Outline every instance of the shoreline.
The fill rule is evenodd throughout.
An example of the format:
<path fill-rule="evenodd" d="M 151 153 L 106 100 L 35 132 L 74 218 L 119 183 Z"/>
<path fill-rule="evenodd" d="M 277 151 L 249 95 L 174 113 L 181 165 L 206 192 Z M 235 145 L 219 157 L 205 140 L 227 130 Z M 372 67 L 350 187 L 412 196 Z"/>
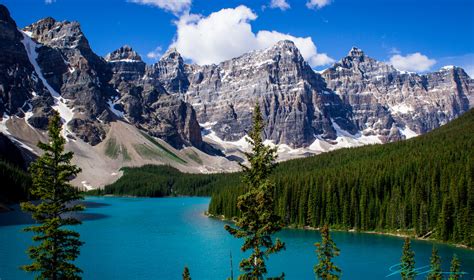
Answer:
<path fill-rule="evenodd" d="M 418 237 L 414 235 L 407 232 L 382 231 L 372 230 L 367 231 L 354 229 L 339 229 L 330 229 L 330 231 L 340 232 L 355 233 L 360 233 L 378 235 L 395 237 L 400 238 L 404 238 L 408 237 L 414 240 L 424 241 L 452 246 L 458 248 L 466 249 L 474 252 L 474 247 L 470 247 L 463 244 L 452 243 L 439 240 L 431 238 Z M 203 213 L 206 217 L 222 221 L 233 222 L 235 221 L 231 219 L 227 219 L 224 215 L 214 215 L 209 213 L 206 211 Z M 287 226 L 282 229 L 300 230 L 313 231 L 319 231 L 319 227 L 317 228 L 309 226 L 298 227 L 296 226 Z"/>
<path fill-rule="evenodd" d="M 352 233 L 360 233 L 380 235 L 389 236 L 400 238 L 404 238 L 408 237 L 414 240 L 426 241 L 434 243 L 443 244 L 469 250 L 474 252 L 474 247 L 470 247 L 466 245 L 457 243 L 445 242 L 441 240 L 430 238 L 425 238 L 416 236 L 407 232 L 400 232 L 399 230 L 391 231 L 382 231 L 372 230 L 366 231 L 354 229 L 342 229 L 334 228 L 329 231 L 336 231 Z M 207 211 L 204 211 L 202 214 L 207 217 L 222 221 L 233 222 L 235 220 L 229 219 L 222 215 L 217 215 L 211 214 Z M 284 229 L 301 230 L 315 231 L 319 231 L 319 228 L 315 228 L 310 226 L 290 226 L 292 225 L 284 227 Z M 100 195 L 87 195 L 85 196 L 108 197 L 117 197 L 136 198 L 140 198 L 139 196 L 125 195 L 116 195 L 112 194 Z M 191 197 L 195 196 L 163 196 L 162 198 L 168 198 Z"/>

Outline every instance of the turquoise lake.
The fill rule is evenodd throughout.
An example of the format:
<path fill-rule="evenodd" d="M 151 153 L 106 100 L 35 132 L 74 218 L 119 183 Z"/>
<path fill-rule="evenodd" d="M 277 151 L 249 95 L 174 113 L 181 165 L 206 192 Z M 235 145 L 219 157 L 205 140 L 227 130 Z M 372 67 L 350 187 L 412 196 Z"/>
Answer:
<path fill-rule="evenodd" d="M 85 203 L 88 207 L 81 217 L 84 221 L 83 225 L 76 227 L 85 243 L 81 250 L 81 255 L 77 261 L 78 266 L 84 270 L 83 279 L 181 279 L 181 274 L 184 266 L 188 265 L 193 279 L 225 279 L 230 276 L 230 253 L 232 253 L 234 276 L 238 274 L 238 262 L 244 256 L 240 251 L 241 241 L 233 238 L 223 229 L 224 222 L 208 218 L 203 214 L 209 204 L 209 198 L 135 198 L 87 197 Z M 341 251 L 341 255 L 334 260 L 343 270 L 343 279 L 400 279 L 399 275 L 387 276 L 392 273 L 389 268 L 399 262 L 403 239 L 395 237 L 370 234 L 339 232 L 331 232 L 332 236 Z M 269 262 L 269 276 L 277 276 L 283 271 L 289 279 L 314 279 L 312 267 L 317 261 L 313 244 L 321 239 L 317 231 L 285 230 L 278 235 L 286 244 L 286 250 L 272 256 Z M 30 222 L 29 218 L 19 211 L 0 214 L 0 280 L 21 279 L 33 279 L 32 275 L 17 269 L 20 265 L 30 263 L 24 251 L 32 243 L 30 234 L 20 231 Z M 474 279 L 474 251 L 436 243 L 443 261 L 443 269 L 449 272 L 449 262 L 455 252 L 461 260 L 463 270 L 468 273 L 463 279 Z M 411 241 L 416 255 L 416 264 L 422 273 L 424 266 L 428 265 L 433 243 L 424 241 Z M 420 275 L 418 279 L 424 279 L 427 275 Z"/>

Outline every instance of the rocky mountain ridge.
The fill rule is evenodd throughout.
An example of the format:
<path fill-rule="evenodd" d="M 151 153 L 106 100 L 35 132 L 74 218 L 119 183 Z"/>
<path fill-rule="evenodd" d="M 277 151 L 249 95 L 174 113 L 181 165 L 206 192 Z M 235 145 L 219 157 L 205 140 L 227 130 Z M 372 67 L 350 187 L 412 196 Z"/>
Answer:
<path fill-rule="evenodd" d="M 342 147 L 396 141 L 422 134 L 448 122 L 474 106 L 474 81 L 460 67 L 452 67 L 425 74 L 404 73 L 385 63 L 374 60 L 357 48 L 351 49 L 348 55 L 321 73 L 316 73 L 303 58 L 292 41 L 281 41 L 269 49 L 254 51 L 216 65 L 188 65 L 176 49 L 170 48 L 157 63 L 148 66 L 130 46 L 123 46 L 102 58 L 93 52 L 78 23 L 46 18 L 19 30 L 5 6 L 0 5 L 0 112 L 3 127 L 10 117 L 24 118 L 27 124 L 41 132 L 46 128 L 47 120 L 53 109 L 59 110 L 65 123 L 64 134 L 71 140 L 79 139 L 94 146 L 105 140 L 114 121 L 123 120 L 152 136 L 162 139 L 177 149 L 187 146 L 202 148 L 209 143 L 223 150 L 231 146 L 243 149 L 243 139 L 250 127 L 252 109 L 255 102 L 260 102 L 266 123 L 265 136 L 267 143 L 280 144 L 280 150 L 299 155 L 322 152 Z"/>

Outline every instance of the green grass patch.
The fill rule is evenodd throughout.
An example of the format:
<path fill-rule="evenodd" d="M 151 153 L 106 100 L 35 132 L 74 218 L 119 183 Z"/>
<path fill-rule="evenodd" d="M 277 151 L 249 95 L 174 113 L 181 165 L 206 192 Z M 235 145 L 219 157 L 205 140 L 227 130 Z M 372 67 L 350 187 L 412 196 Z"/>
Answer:
<path fill-rule="evenodd" d="M 109 157 L 113 159 L 117 159 L 120 152 L 120 147 L 117 143 L 116 139 L 112 137 L 107 140 L 105 150 L 105 154 Z"/>
<path fill-rule="evenodd" d="M 183 164 L 187 163 L 186 161 L 182 159 L 171 151 L 162 145 L 151 136 L 144 132 L 140 131 L 141 135 L 145 137 L 145 138 L 156 146 L 162 153 L 160 153 L 164 156 Z M 143 151 L 143 148 L 139 148 L 142 149 Z"/>
<path fill-rule="evenodd" d="M 122 153 L 122 157 L 124 161 L 131 161 L 131 158 L 126 147 L 123 144 L 121 147 Z"/>
<path fill-rule="evenodd" d="M 149 145 L 141 144 L 133 144 L 133 146 L 135 150 L 138 154 L 144 158 L 149 159 L 158 159 L 162 158 L 162 152 L 161 154 L 158 150 L 148 146 Z"/>
<path fill-rule="evenodd" d="M 191 159 L 194 161 L 199 164 L 202 164 L 203 162 L 199 156 L 195 151 L 188 151 L 190 152 L 186 152 L 186 155 Z"/>

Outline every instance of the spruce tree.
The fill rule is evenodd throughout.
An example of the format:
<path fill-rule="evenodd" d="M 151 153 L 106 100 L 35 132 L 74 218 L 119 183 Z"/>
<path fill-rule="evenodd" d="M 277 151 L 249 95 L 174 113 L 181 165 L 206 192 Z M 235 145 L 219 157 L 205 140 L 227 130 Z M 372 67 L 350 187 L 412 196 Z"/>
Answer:
<path fill-rule="evenodd" d="M 442 280 L 441 257 L 438 254 L 438 250 L 434 245 L 432 249 L 432 254 L 430 260 L 430 270 L 427 277 L 427 280 Z"/>
<path fill-rule="evenodd" d="M 403 280 L 414 280 L 416 276 L 415 265 L 415 255 L 413 250 L 411 250 L 410 239 L 407 237 L 405 240 L 403 248 L 403 252 L 401 260 L 401 276 Z"/>
<path fill-rule="evenodd" d="M 449 280 L 457 280 L 462 278 L 462 273 L 460 269 L 461 266 L 460 261 L 457 256 L 458 255 L 454 254 L 451 263 Z"/>
<path fill-rule="evenodd" d="M 79 190 L 74 187 L 68 182 L 80 172 L 79 168 L 71 163 L 73 152 L 64 152 L 65 139 L 61 135 L 61 121 L 57 112 L 51 118 L 48 129 L 49 144 L 39 143 L 38 147 L 44 151 L 43 155 L 39 157 L 31 165 L 29 170 L 32 178 L 31 194 L 39 199 L 40 203 L 36 205 L 30 202 L 21 203 L 22 211 L 30 212 L 38 224 L 23 229 L 34 233 L 33 240 L 40 243 L 28 249 L 28 253 L 33 262 L 22 267 L 23 270 L 36 273 L 36 279 L 80 279 L 81 270 L 72 263 L 78 256 L 80 252 L 80 246 L 84 243 L 79 240 L 79 234 L 69 227 L 82 223 L 79 220 L 70 216 L 71 212 L 82 211 L 84 206 L 72 202 L 83 199 Z"/>
<path fill-rule="evenodd" d="M 187 266 L 185 266 L 182 274 L 183 280 L 191 280 L 191 278 L 189 270 Z"/>
<path fill-rule="evenodd" d="M 330 280 L 340 279 L 341 269 L 335 265 L 332 261 L 333 258 L 339 256 L 340 252 L 336 245 L 330 236 L 329 229 L 328 225 L 324 225 L 320 232 L 321 233 L 322 241 L 319 243 L 315 243 L 318 260 L 318 264 L 314 266 L 314 270 L 317 279 Z"/>
<path fill-rule="evenodd" d="M 265 261 L 272 254 L 284 249 L 285 245 L 277 237 L 274 242 L 271 235 L 281 230 L 282 224 L 280 217 L 274 213 L 274 184 L 269 180 L 269 176 L 275 167 L 276 149 L 268 146 L 264 145 L 262 137 L 264 126 L 259 104 L 256 104 L 253 115 L 253 127 L 249 134 L 247 140 L 252 147 L 252 151 L 245 153 L 250 166 L 241 164 L 243 171 L 243 181 L 247 188 L 247 192 L 237 198 L 237 207 L 240 211 L 241 217 L 236 220 L 236 228 L 226 225 L 225 228 L 230 234 L 237 238 L 244 238 L 244 243 L 241 248 L 242 251 L 252 250 L 251 255 L 247 259 L 243 259 L 240 263 L 240 267 L 244 274 L 238 277 L 241 279 L 262 279 L 267 272 Z"/>

